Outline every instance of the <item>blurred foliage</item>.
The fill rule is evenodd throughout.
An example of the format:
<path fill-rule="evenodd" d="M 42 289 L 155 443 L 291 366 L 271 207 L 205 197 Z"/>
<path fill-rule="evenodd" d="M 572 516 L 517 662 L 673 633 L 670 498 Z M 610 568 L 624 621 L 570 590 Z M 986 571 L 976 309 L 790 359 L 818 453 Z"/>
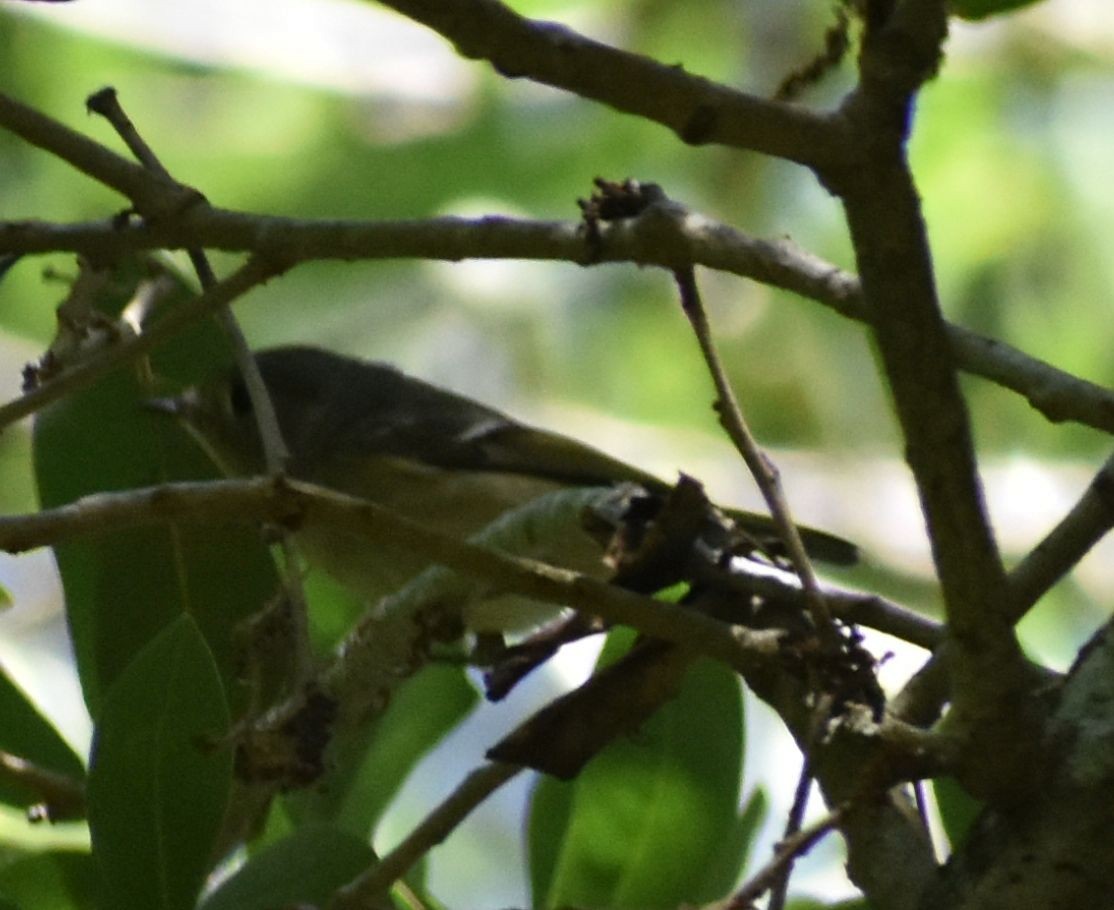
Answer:
<path fill-rule="evenodd" d="M 392 133 L 390 91 L 345 97 L 283 81 L 281 64 L 269 78 L 191 64 L 81 37 L 6 10 L 0 24 L 8 91 L 116 146 L 105 125 L 81 113 L 86 92 L 110 81 L 172 172 L 223 205 L 303 216 L 414 217 L 475 207 L 545 217 L 575 217 L 574 201 L 597 174 L 654 179 L 688 204 L 761 235 L 788 234 L 816 252 L 850 266 L 837 207 L 803 170 L 716 148 L 685 148 L 662 128 L 536 87 L 505 83 L 478 66 L 473 87 L 409 136 Z M 1093 331 L 1108 285 L 1102 246 L 1086 222 L 1088 203 L 1068 176 L 1073 167 L 1064 117 L 1078 78 L 1111 81 L 1111 64 L 1019 28 L 983 56 L 962 52 L 920 101 L 913 151 L 936 247 L 940 284 L 950 315 L 1102 383 L 1112 381 L 1106 334 Z M 585 273 L 570 266 L 539 266 L 534 277 L 473 291 L 450 275 L 455 265 L 392 264 L 308 266 L 255 295 L 242 309 L 250 332 L 261 344 L 298 337 L 365 354 L 401 356 L 441 380 L 479 369 L 502 369 L 505 387 L 538 395 L 554 390 L 637 419 L 713 426 L 702 372 L 682 333 L 666 275 L 608 268 Z M 834 447 L 889 441 L 889 418 L 872 373 L 862 370 L 861 330 L 782 295 L 740 282 L 716 282 L 718 328 L 755 426 L 767 442 Z M 746 88 L 770 90 L 792 64 L 808 57 L 826 24 L 824 7 L 706 1 L 697 6 L 654 1 L 623 3 L 604 13 L 579 3 L 627 45 Z M 3 136 L 2 215 L 65 219 L 105 216 L 119 203 L 56 161 Z M 32 264 L 21 264 L 4 291 L 3 325 L 41 342 L 52 318 Z M 1063 451 L 1096 441 L 1030 419 L 1033 444 Z M 976 387 L 975 408 L 997 410 L 1010 395 Z M 453 343 L 436 326 L 449 313 L 468 324 Z M 848 77 L 839 73 L 813 93 L 826 102 Z M 556 14 L 560 3 L 521 4 L 522 11 Z M 65 58 L 65 79 L 42 64 Z M 1007 447 L 1014 433 L 1004 430 L 989 446 Z"/>
<path fill-rule="evenodd" d="M 402 219 L 451 211 L 510 211 L 538 217 L 576 217 L 575 202 L 597 174 L 657 180 L 678 200 L 760 235 L 785 235 L 846 267 L 852 266 L 837 205 L 799 168 L 721 149 L 685 147 L 659 127 L 536 86 L 505 82 L 480 65 L 468 70 L 471 85 L 451 87 L 410 122 L 398 116 L 391 85 L 347 96 L 284 80 L 281 61 L 265 76 L 145 53 L 139 40 L 125 46 L 96 41 L 6 8 L 0 15 L 6 90 L 117 147 L 106 125 L 83 114 L 85 94 L 109 82 L 173 172 L 221 205 L 295 215 Z M 1021 23 L 994 35 L 973 31 L 953 40 L 953 60 L 920 101 L 912 148 L 936 252 L 941 290 L 950 316 L 1099 382 L 1114 380 L 1105 310 L 1112 277 L 1093 218 L 1099 201 L 1080 177 L 1073 143 L 1082 94 L 1112 91 L 1111 61 Z M 715 430 L 704 377 L 664 274 L 613 267 L 584 271 L 571 266 L 494 267 L 483 278 L 472 266 L 408 263 L 309 265 L 257 292 L 240 308 L 252 338 L 261 344 L 296 338 L 401 361 L 432 377 L 500 398 L 554 394 L 637 419 Z M 706 277 L 718 330 L 749 415 L 764 442 L 825 448 L 890 446 L 893 431 L 876 376 L 862 368 L 865 348 L 861 329 L 779 292 L 735 280 Z M 587 4 L 518 3 L 528 14 L 581 16 L 623 44 L 747 88 L 769 92 L 787 71 L 813 53 L 829 18 L 825 6 L 705 1 L 697 5 L 644 0 L 598 9 Z M 0 215 L 68 219 L 104 217 L 120 206 L 112 196 L 50 157 L 1 135 Z M 978 381 L 970 389 L 982 443 L 991 451 L 1016 447 L 1062 453 L 1099 450 L 1096 433 L 1047 425 L 1014 397 Z M 73 271 L 63 257 L 19 263 L 2 290 L 2 328 L 41 343 L 51 331 L 50 294 L 44 294 L 37 272 L 46 262 Z M 807 103 L 832 104 L 849 79 L 844 70 L 813 91 Z M 64 76 L 50 61 L 67 60 Z"/>
<path fill-rule="evenodd" d="M 26 851 L 5 847 L 0 849 L 0 908 L 49 908 L 53 910 L 74 910 L 86 906 L 88 896 L 97 886 L 91 853 L 72 850 Z"/>
<path fill-rule="evenodd" d="M 207 41 L 173 43 L 157 12 L 117 24 L 111 40 L 64 27 L 75 4 L 0 5 L 3 90 L 112 146 L 120 145 L 105 123 L 84 114 L 84 97 L 108 83 L 174 175 L 226 207 L 305 217 L 396 218 L 500 212 L 543 218 L 573 218 L 595 175 L 654 180 L 680 201 L 759 236 L 784 236 L 848 269 L 854 266 L 838 206 L 803 169 L 724 149 L 687 147 L 660 127 L 468 63 L 425 95 L 408 91 L 407 74 L 425 74 L 453 55 L 447 44 L 398 41 L 409 55 L 386 78 L 338 91 L 302 79 L 289 48 L 270 48 L 267 63 L 214 64 L 214 47 L 237 55 L 277 34 L 255 22 L 250 34 L 231 27 L 236 2 L 212 20 Z M 918 101 L 911 152 L 934 248 L 943 305 L 953 319 L 1106 386 L 1114 383 L 1114 321 L 1109 318 L 1114 262 L 1106 248 L 1114 205 L 1107 124 L 1114 96 L 1114 35 L 1081 39 L 1071 24 L 1072 0 L 1049 0 L 1020 15 L 953 29 L 947 65 Z M 390 361 L 527 415 L 548 398 L 667 427 L 717 432 L 707 379 L 665 273 L 619 265 L 585 269 L 559 263 L 379 263 L 304 265 L 236 305 L 253 344 L 300 340 Z M 844 466 L 877 451 L 899 458 L 893 421 L 862 329 L 808 302 L 731 276 L 701 275 L 719 341 L 751 423 L 764 444 L 813 449 Z M 524 13 L 570 22 L 599 37 L 764 95 L 817 51 L 831 15 L 828 5 L 799 2 L 522 0 L 513 5 Z M 101 220 L 122 208 L 123 200 L 53 158 L 0 132 L 0 219 Z M 1094 460 L 1106 454 L 1107 440 L 1081 427 L 1050 425 L 1018 397 L 981 380 L 965 381 L 980 447 L 988 455 Z M 410 762 L 472 705 L 459 673 L 417 683 L 442 686 L 443 701 L 419 731 L 398 728 L 385 762 L 390 785 L 370 794 L 366 767 L 352 784 L 359 806 L 336 794 L 325 842 L 343 845 L 332 859 L 346 868 L 352 831 L 371 823 Z M 53 255 L 21 260 L 0 283 L 0 337 L 4 352 L 45 346 L 53 334 L 59 285 L 43 283 L 43 270 L 75 275 L 73 258 Z M 15 852 L 0 859 L 0 903 L 19 907 L 59 867 L 73 868 L 75 882 L 89 877 L 81 854 Z M 34 504 L 26 433 L 0 434 L 0 506 L 21 510 Z M 300 857 L 298 836 L 290 833 L 213 903 L 240 901 L 238 889 L 262 880 L 286 899 L 302 898 L 283 884 L 285 857 Z M 1080 587 L 1055 594 L 1056 618 L 1030 617 L 1043 641 L 1068 639 L 1094 619 Z M 920 607 L 935 606 L 934 586 L 875 564 L 858 578 Z M 313 617 L 320 646 L 337 640 L 353 607 L 337 597 Z M 802 101 L 832 107 L 852 80 L 849 62 Z M 968 1 L 955 7 L 970 17 L 1005 9 L 1006 3 Z M 381 47 L 325 48 L 336 59 L 374 57 Z M 3 365 L 14 393 L 19 365 L 14 355 Z M 851 514 L 873 504 L 848 500 L 839 507 Z M 233 257 L 216 256 L 218 273 L 230 267 Z M 306 56 L 318 53 L 306 34 Z"/>
<path fill-rule="evenodd" d="M 743 701 L 737 676 L 721 665 L 701 660 L 686 676 L 678 695 L 654 714 L 635 736 L 615 741 L 594 758 L 573 781 L 542 776 L 532 794 L 528 835 L 534 907 L 667 908 L 710 901 L 727 892 L 740 875 L 743 858 L 756 826 L 751 812 L 737 813 L 743 749 Z M 627 653 L 636 637 L 629 629 L 614 630 L 599 659 L 603 667 Z"/>

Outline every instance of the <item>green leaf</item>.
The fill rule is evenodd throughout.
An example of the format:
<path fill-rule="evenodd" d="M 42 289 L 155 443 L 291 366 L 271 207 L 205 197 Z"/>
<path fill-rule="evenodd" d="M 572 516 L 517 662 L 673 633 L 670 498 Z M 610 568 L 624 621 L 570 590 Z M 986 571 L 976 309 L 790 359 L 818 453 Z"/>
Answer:
<path fill-rule="evenodd" d="M 390 707 L 376 726 L 375 734 L 337 816 L 337 820 L 345 829 L 361 835 L 368 834 L 418 761 L 471 712 L 478 700 L 477 692 L 460 668 L 446 665 L 431 665 L 401 686 L 394 694 Z"/>
<path fill-rule="evenodd" d="M 1038 0 L 951 0 L 951 11 L 962 18 L 976 20 L 1007 13 L 1035 4 Z"/>
<path fill-rule="evenodd" d="M 25 851 L 3 848 L 0 852 L 0 908 L 13 907 L 22 910 L 72 910 L 83 910 L 94 906 L 97 884 L 92 858 L 89 853 L 69 850 L 47 851 Z"/>
<path fill-rule="evenodd" d="M 79 782 L 84 776 L 84 769 L 81 761 L 50 722 L 46 720 L 18 686 L 0 669 L 0 749 L 27 760 L 39 768 L 70 777 Z M 41 801 L 39 794 L 23 789 L 7 781 L 0 781 L 0 802 L 23 808 Z"/>
<path fill-rule="evenodd" d="M 699 904 L 712 903 L 731 891 L 738 881 L 741 873 L 745 866 L 750 849 L 767 813 L 767 800 L 763 789 L 757 789 L 746 803 L 742 811 L 734 820 L 718 848 L 712 854 L 702 877 L 702 889 L 695 892 L 693 900 Z"/>
<path fill-rule="evenodd" d="M 191 909 L 209 868 L 229 796 L 232 770 L 231 749 L 213 747 L 227 731 L 229 718 L 220 680 L 211 654 L 193 619 L 182 615 L 143 649 L 108 692 L 94 738 L 88 788 L 88 808 L 93 850 L 106 892 L 114 906 L 167 910 Z"/>
<path fill-rule="evenodd" d="M 589 906 L 596 908 L 672 908 L 705 895 L 707 870 L 718 864 L 717 878 L 722 882 L 737 877 L 742 850 L 723 863 L 723 843 L 743 840 L 737 810 L 743 756 L 742 695 L 737 677 L 721 664 L 698 660 L 685 678 L 678 697 L 663 707 L 634 737 L 615 742 L 597 756 L 573 782 L 540 779 L 531 798 L 529 848 L 533 902 L 536 907 Z M 612 661 L 631 642 L 631 635 L 613 633 L 599 663 Z"/>
<path fill-rule="evenodd" d="M 375 856 L 366 841 L 332 827 L 312 825 L 300 829 L 255 855 L 234 875 L 219 887 L 202 905 L 202 910 L 272 910 L 279 907 L 324 906 L 333 891 L 371 865 Z"/>
<path fill-rule="evenodd" d="M 971 827 L 981 812 L 984 805 L 968 794 L 953 777 L 941 777 L 932 780 L 933 791 L 945 832 L 953 849 L 963 844 Z"/>
<path fill-rule="evenodd" d="M 150 526 L 98 535 L 54 547 L 66 594 L 66 608 L 86 703 L 96 720 L 103 693 L 144 644 L 183 612 L 193 616 L 214 654 L 225 681 L 234 678 L 234 628 L 276 592 L 277 582 L 273 563 L 256 530 L 248 526 L 206 526 L 185 524 Z M 207 459 L 174 420 L 144 407 L 144 400 L 201 380 L 230 363 L 228 344 L 214 321 L 206 321 L 179 336 L 149 361 L 118 369 L 89 388 L 50 405 L 35 420 L 33 440 L 34 463 L 40 502 L 48 509 L 94 492 L 123 490 L 173 480 L 216 477 Z M 152 276 L 174 288 L 160 300 L 160 313 L 171 309 L 190 294 L 183 281 L 158 260 L 144 257 L 119 264 L 95 301 L 99 311 L 115 319 L 121 308 Z"/>

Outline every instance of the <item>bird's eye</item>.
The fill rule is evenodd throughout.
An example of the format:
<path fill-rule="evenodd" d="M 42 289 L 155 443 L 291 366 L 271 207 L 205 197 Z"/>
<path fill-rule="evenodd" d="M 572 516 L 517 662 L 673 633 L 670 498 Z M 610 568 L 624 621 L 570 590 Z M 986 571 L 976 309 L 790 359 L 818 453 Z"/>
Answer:
<path fill-rule="evenodd" d="M 241 378 L 237 377 L 232 383 L 229 391 L 228 404 L 232 414 L 237 417 L 244 417 L 252 412 L 252 404 L 250 396 L 245 384 Z"/>

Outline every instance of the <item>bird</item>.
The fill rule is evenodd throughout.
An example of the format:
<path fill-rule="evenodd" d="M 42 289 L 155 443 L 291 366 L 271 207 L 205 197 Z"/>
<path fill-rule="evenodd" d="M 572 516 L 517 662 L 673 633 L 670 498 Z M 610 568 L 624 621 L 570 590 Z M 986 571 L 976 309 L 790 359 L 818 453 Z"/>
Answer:
<path fill-rule="evenodd" d="M 494 408 L 408 375 L 390 364 L 351 357 L 312 346 L 290 345 L 259 350 L 254 355 L 290 456 L 284 468 L 289 476 L 372 501 L 448 535 L 467 539 L 504 514 L 547 493 L 575 487 L 605 487 L 632 482 L 651 492 L 665 492 L 670 485 L 653 475 L 568 436 L 523 423 Z M 248 476 L 265 472 L 264 451 L 248 389 L 239 370 L 232 369 L 161 404 L 160 408 L 176 415 L 226 476 Z M 428 565 L 419 554 L 378 553 L 366 541 L 325 527 L 299 533 L 306 560 L 367 599 L 384 597 Z M 545 550 L 549 561 L 582 571 L 602 569 L 600 546 L 586 532 L 565 534 Z M 856 545 L 825 531 L 801 527 L 802 542 L 812 557 L 838 565 L 851 565 L 859 559 Z M 771 517 L 738 509 L 724 511 L 768 553 L 782 549 Z"/>

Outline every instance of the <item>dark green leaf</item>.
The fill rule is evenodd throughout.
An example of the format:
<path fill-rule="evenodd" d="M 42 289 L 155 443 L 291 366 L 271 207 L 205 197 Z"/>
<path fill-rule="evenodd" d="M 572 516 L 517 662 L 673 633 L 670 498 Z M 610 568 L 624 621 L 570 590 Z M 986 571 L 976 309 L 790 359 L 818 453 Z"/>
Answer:
<path fill-rule="evenodd" d="M 27 760 L 42 769 L 70 777 L 79 782 L 84 776 L 84 769 L 81 761 L 55 729 L 0 668 L 0 749 Z M 41 801 L 41 795 L 3 781 L 0 785 L 0 801 L 13 806 L 24 807 Z"/>
<path fill-rule="evenodd" d="M 568 832 L 573 808 L 573 795 L 576 782 L 559 782 L 544 776 L 538 778 L 530 796 L 529 804 L 528 857 L 533 905 L 538 907 L 549 906 L 541 901 L 552 892 L 564 842 Z"/>
<path fill-rule="evenodd" d="M 767 810 L 767 800 L 763 790 L 757 789 L 751 796 L 716 851 L 712 854 L 701 883 L 702 888 L 694 894 L 693 900 L 700 904 L 711 903 L 729 893 L 739 880 L 755 837 L 765 818 Z"/>
<path fill-rule="evenodd" d="M 372 863 L 375 855 L 364 840 L 332 827 L 312 825 L 300 829 L 287 838 L 277 842 L 254 856 L 202 904 L 202 910 L 270 910 L 301 905 L 324 906 L 332 893 Z"/>
<path fill-rule="evenodd" d="M 741 839 L 737 811 L 743 752 L 742 697 L 737 677 L 720 664 L 698 660 L 686 676 L 678 697 L 663 707 L 634 737 L 616 742 L 594 758 L 574 782 L 541 779 L 533 794 L 530 817 L 530 859 L 534 905 L 540 907 L 566 906 L 671 908 L 704 894 L 707 869 L 720 861 L 724 840 Z M 630 635 L 613 633 L 600 664 L 613 660 L 630 643 Z"/>
<path fill-rule="evenodd" d="M 91 537 L 54 548 L 66 593 L 66 606 L 86 702 L 95 719 L 105 690 L 143 645 L 182 612 L 193 616 L 206 638 L 226 682 L 234 672 L 234 627 L 276 591 L 275 569 L 256 531 L 249 527 L 205 527 L 184 524 L 152 526 Z M 230 362 L 227 344 L 215 323 L 210 320 L 183 334 L 149 361 L 154 381 L 142 364 L 118 369 L 90 388 L 55 403 L 37 417 L 34 429 L 34 462 L 40 500 L 44 507 L 56 506 L 93 492 L 122 490 L 172 480 L 216 476 L 212 465 L 172 419 L 143 407 L 145 399 L 203 379 Z M 96 305 L 112 319 L 140 285 L 156 274 L 160 281 L 176 282 L 174 290 L 160 300 L 163 312 L 189 294 L 182 281 L 156 260 L 143 258 L 118 265 Z"/>
<path fill-rule="evenodd" d="M 969 830 L 983 808 L 982 803 L 970 796 L 953 777 L 943 777 L 932 780 L 933 790 L 944 829 L 953 848 L 957 847 L 965 841 Z"/>
<path fill-rule="evenodd" d="M 114 905 L 152 910 L 185 910 L 192 907 L 207 872 L 229 795 L 232 769 L 231 750 L 214 746 L 228 730 L 228 713 L 215 663 L 194 621 L 182 615 L 145 647 L 108 691 L 94 737 L 88 788 L 88 812 L 94 852 L 106 894 L 112 895 Z"/>

